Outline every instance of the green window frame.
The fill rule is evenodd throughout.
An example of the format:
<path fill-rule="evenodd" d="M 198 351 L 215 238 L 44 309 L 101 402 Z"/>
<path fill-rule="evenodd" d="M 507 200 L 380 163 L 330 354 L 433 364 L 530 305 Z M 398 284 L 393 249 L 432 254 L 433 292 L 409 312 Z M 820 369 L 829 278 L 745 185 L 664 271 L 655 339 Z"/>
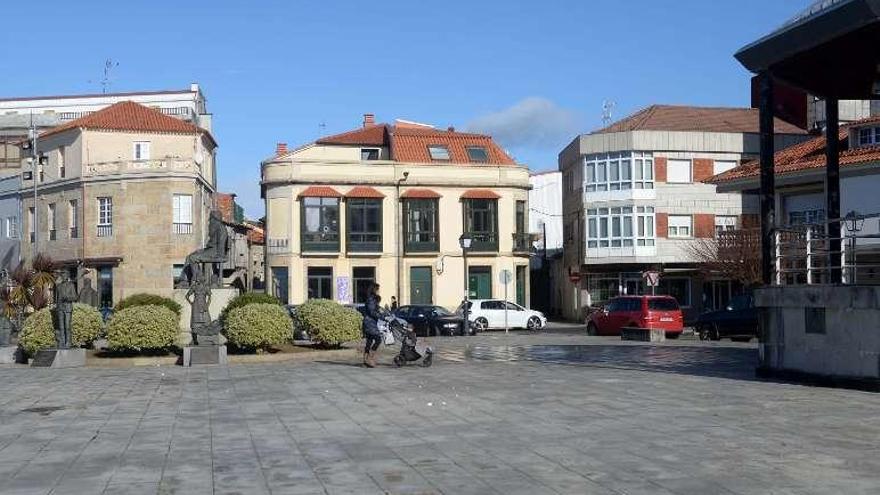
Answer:
<path fill-rule="evenodd" d="M 351 198 L 346 200 L 347 218 L 347 251 L 352 252 L 362 252 L 373 253 L 382 252 L 383 247 L 382 226 L 382 200 L 370 198 Z"/>
<path fill-rule="evenodd" d="M 339 221 L 339 215 L 340 199 L 333 197 L 304 197 L 301 201 L 301 248 L 303 252 L 338 252 L 340 248 Z"/>
<path fill-rule="evenodd" d="M 406 253 L 429 252 L 439 252 L 439 201 L 435 199 L 407 199 L 403 201 L 404 217 L 404 249 Z"/>
<path fill-rule="evenodd" d="M 463 203 L 464 217 L 464 231 L 473 237 L 471 251 L 484 252 L 498 252 L 498 228 L 497 199 L 464 199 Z"/>

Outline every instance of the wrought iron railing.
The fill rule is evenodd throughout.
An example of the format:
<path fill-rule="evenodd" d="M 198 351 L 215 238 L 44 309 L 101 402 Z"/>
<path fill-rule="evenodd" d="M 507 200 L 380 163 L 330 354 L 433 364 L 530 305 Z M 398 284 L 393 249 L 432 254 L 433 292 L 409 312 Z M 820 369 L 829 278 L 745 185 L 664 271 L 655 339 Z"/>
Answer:
<path fill-rule="evenodd" d="M 193 223 L 173 223 L 173 234 L 192 234 L 193 230 Z"/>
<path fill-rule="evenodd" d="M 97 225 L 97 237 L 111 237 L 113 233 L 113 229 L 112 224 L 106 224 L 104 225 Z"/>
<path fill-rule="evenodd" d="M 517 232 L 513 234 L 513 252 L 518 253 L 530 253 L 532 249 L 532 235 L 528 233 Z"/>

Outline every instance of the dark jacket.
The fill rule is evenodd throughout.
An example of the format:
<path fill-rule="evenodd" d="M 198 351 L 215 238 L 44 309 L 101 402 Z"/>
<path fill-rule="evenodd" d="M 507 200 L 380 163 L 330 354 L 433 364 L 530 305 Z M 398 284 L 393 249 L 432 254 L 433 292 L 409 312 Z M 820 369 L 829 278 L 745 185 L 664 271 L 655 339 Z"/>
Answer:
<path fill-rule="evenodd" d="M 362 328 L 364 335 L 375 336 L 379 336 L 378 322 L 381 317 L 379 310 L 379 299 L 374 295 L 370 295 L 363 309 L 363 321 Z"/>

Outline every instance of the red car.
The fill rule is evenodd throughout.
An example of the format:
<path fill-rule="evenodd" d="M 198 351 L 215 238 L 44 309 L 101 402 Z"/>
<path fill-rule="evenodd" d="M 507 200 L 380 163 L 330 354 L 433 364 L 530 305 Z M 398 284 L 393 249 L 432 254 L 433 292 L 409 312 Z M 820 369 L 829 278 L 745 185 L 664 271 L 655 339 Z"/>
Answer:
<path fill-rule="evenodd" d="M 622 328 L 627 327 L 661 329 L 666 330 L 666 336 L 673 339 L 678 338 L 683 330 L 683 317 L 680 307 L 674 298 L 667 296 L 622 296 L 611 299 L 602 310 L 595 311 L 587 316 L 586 321 L 588 335 L 620 335 Z"/>

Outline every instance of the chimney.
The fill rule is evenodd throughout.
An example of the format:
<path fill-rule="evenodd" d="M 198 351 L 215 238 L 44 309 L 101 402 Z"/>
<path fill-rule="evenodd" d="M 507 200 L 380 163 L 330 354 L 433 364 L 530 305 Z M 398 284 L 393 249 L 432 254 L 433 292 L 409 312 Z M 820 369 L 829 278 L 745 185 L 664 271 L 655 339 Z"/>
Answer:
<path fill-rule="evenodd" d="M 448 132 L 455 132 L 455 127 L 451 126 L 450 125 L 447 129 Z"/>
<path fill-rule="evenodd" d="M 370 113 L 365 113 L 363 116 L 363 127 L 366 128 L 375 125 L 375 118 L 374 114 Z"/>
<path fill-rule="evenodd" d="M 281 155 L 287 153 L 288 149 L 287 147 L 287 143 L 282 142 L 278 142 L 276 146 L 276 155 Z"/>

